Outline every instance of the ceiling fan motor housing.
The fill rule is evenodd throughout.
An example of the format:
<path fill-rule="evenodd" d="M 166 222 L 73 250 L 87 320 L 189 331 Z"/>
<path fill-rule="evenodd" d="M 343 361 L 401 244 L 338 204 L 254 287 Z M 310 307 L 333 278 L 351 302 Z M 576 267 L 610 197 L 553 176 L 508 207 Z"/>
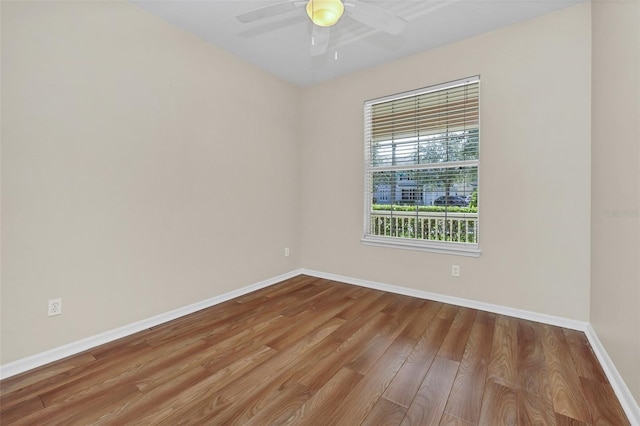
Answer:
<path fill-rule="evenodd" d="M 314 24 L 319 26 L 326 27 L 334 25 L 344 13 L 344 6 L 341 0 L 309 0 L 306 6 L 306 10 L 307 14 Z"/>

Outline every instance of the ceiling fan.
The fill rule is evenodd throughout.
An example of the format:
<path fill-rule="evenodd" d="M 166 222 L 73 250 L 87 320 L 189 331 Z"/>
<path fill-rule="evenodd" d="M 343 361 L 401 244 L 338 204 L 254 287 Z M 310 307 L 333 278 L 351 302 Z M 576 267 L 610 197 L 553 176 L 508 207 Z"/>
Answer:
<path fill-rule="evenodd" d="M 244 23 L 248 23 L 279 15 L 305 6 L 306 12 L 313 25 L 312 31 L 311 54 L 315 56 L 324 54 L 327 50 L 329 43 L 331 27 L 336 24 L 345 13 L 350 17 L 357 21 L 374 29 L 396 35 L 400 34 L 407 22 L 403 18 L 378 7 L 359 0 L 314 0 L 302 1 L 290 0 L 262 7 L 236 16 L 238 20 Z"/>

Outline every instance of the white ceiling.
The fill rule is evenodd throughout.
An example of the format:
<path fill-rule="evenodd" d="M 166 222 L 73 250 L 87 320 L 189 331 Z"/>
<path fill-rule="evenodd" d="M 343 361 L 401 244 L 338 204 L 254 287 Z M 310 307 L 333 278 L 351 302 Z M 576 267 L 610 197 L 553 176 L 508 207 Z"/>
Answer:
<path fill-rule="evenodd" d="M 532 18 L 575 4 L 584 0 L 362 0 L 400 16 L 409 21 L 402 33 L 397 36 L 373 30 L 345 15 L 331 30 L 331 38 L 328 51 L 325 55 L 312 57 L 310 52 L 312 24 L 301 7 L 281 15 L 256 22 L 243 24 L 234 17 L 239 14 L 282 1 L 278 0 L 160 0 L 131 0 L 134 4 L 163 19 L 218 46 L 234 55 L 299 86 L 306 86 L 358 70 L 430 49 Z"/>

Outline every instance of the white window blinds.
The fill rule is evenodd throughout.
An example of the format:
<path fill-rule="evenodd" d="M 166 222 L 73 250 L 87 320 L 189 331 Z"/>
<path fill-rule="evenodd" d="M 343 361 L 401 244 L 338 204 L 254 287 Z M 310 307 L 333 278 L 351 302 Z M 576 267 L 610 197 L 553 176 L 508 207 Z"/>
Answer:
<path fill-rule="evenodd" d="M 443 251 L 456 251 L 477 256 L 479 233 L 478 190 L 479 150 L 479 76 L 365 102 L 365 194 L 364 243 L 394 245 Z"/>

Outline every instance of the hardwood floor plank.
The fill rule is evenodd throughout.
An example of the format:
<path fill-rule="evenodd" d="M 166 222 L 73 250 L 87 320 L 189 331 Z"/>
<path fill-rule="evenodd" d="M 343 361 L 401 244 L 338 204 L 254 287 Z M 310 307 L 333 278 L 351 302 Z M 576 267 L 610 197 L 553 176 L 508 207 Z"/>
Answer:
<path fill-rule="evenodd" d="M 105 380 L 110 376 L 114 376 L 113 370 L 102 370 L 91 375 L 85 376 L 63 387 L 41 394 L 41 397 L 46 405 L 50 405 L 62 398 L 71 398 L 66 396 L 71 394 L 73 398 L 81 398 L 85 395 L 93 393 L 109 387 L 111 382 L 116 380 L 122 383 L 133 383 L 138 384 L 142 378 L 151 376 L 155 373 L 163 370 L 167 366 L 174 365 L 184 359 L 194 358 L 198 362 L 205 362 L 203 356 L 210 355 L 219 347 L 213 346 L 208 342 L 197 339 L 183 340 L 176 339 L 157 348 L 141 357 L 134 357 L 135 363 L 129 363 L 126 357 L 116 358 L 120 360 L 118 367 L 120 373 L 110 380 Z M 268 321 L 262 324 L 268 325 L 272 323 Z M 142 385 L 137 387 L 142 390 Z"/>
<path fill-rule="evenodd" d="M 478 310 L 461 307 L 458 311 L 449 331 L 438 352 L 438 356 L 449 358 L 449 359 L 460 362 L 462 357 Z"/>
<path fill-rule="evenodd" d="M 39 396 L 34 396 L 10 407 L 2 407 L 2 414 L 1 419 L 3 423 L 9 424 L 17 421 L 22 418 L 39 411 L 45 408 Z"/>
<path fill-rule="evenodd" d="M 121 363 L 117 366 L 113 366 L 109 369 L 103 369 L 57 388 L 40 394 L 41 399 L 46 406 L 64 402 L 72 402 L 103 391 L 110 388 L 114 383 L 125 384 L 134 386 L 137 381 L 151 373 L 162 370 L 166 367 L 193 353 L 198 352 L 206 347 L 208 343 L 197 340 L 188 342 L 177 342 L 167 348 L 166 352 L 159 353 L 152 351 L 133 357 L 120 356 Z"/>
<path fill-rule="evenodd" d="M 451 415 L 445 413 L 442 418 L 440 422 L 440 426 L 469 426 L 474 424 L 470 423 L 469 423 L 461 419 Z"/>
<path fill-rule="evenodd" d="M 288 318 L 289 324 L 286 331 L 278 336 L 269 340 L 266 344 L 271 347 L 277 350 L 284 350 L 314 331 L 321 325 L 327 321 L 332 320 L 332 324 L 343 325 L 345 320 L 338 318 L 334 318 L 344 304 L 339 302 L 339 299 L 329 299 L 333 303 L 328 306 L 317 306 L 313 307 L 307 306 L 308 309 L 303 310 L 294 316 Z"/>
<path fill-rule="evenodd" d="M 599 381 L 581 377 L 580 380 L 584 392 L 594 425 L 630 426 L 630 423 L 625 414 L 611 386 L 607 382 L 606 384 Z M 602 404 L 602 401 L 606 401 L 606 404 Z"/>
<path fill-rule="evenodd" d="M 366 342 L 372 333 L 385 322 L 388 316 L 385 314 L 379 313 L 367 321 L 359 322 L 360 328 L 351 331 L 352 335 L 344 341 L 335 335 L 341 333 L 348 322 L 339 328 L 316 346 L 306 359 L 296 365 L 296 370 L 290 379 L 301 383 L 313 392 L 321 388 L 342 368 L 366 348 Z"/>
<path fill-rule="evenodd" d="M 217 422 L 243 424 L 268 404 L 267 400 L 272 393 L 292 383 L 297 387 L 298 383 L 290 380 L 295 372 L 299 370 L 300 366 L 306 359 L 303 355 L 326 338 L 337 326 L 325 323 L 285 350 L 279 352 L 263 364 L 263 369 L 271 373 L 266 377 L 263 370 L 252 371 L 235 381 L 222 388 L 220 392 L 224 399 L 233 402 L 234 406 L 229 408 L 216 419 Z"/>
<path fill-rule="evenodd" d="M 444 410 L 459 367 L 459 362 L 444 357 L 436 356 L 428 372 L 410 405 L 402 422 L 402 426 L 415 426 L 419 425 L 430 426 L 434 426 L 439 424 L 443 416 Z"/>
<path fill-rule="evenodd" d="M 518 320 L 517 337 L 518 341 L 517 364 L 518 386 L 518 411 L 520 423 L 525 425 L 534 424 L 555 425 L 555 415 L 553 407 L 549 375 L 546 365 L 543 347 L 537 325 L 528 321 Z"/>
<path fill-rule="evenodd" d="M 266 343 L 266 345 L 280 351 L 284 351 L 304 340 L 309 341 L 309 337 L 313 336 L 315 340 L 320 341 L 331 335 L 345 323 L 345 320 L 328 315 L 322 315 L 318 317 L 318 321 L 310 321 L 302 326 L 295 332 L 288 333 L 288 337 L 276 341 L 272 340 Z"/>
<path fill-rule="evenodd" d="M 268 398 L 268 402 L 253 416 L 247 419 L 242 416 L 236 417 L 235 422 L 236 423 L 248 426 L 257 426 L 281 424 L 284 422 L 283 417 L 289 417 L 309 400 L 312 395 L 304 386 L 293 382 L 288 382 L 278 388 L 276 392 Z"/>
<path fill-rule="evenodd" d="M 608 384 L 608 380 L 593 351 L 590 346 L 584 333 L 578 331 L 563 329 L 562 331 L 570 351 L 578 376 Z"/>
<path fill-rule="evenodd" d="M 313 421 L 323 418 L 325 412 L 329 411 L 340 403 L 352 390 L 356 386 L 363 376 L 346 368 L 342 368 L 334 375 L 321 387 L 298 409 L 288 415 L 284 414 L 278 418 L 274 420 L 273 424 L 292 424 L 296 425 L 307 424 L 313 424 Z"/>
<path fill-rule="evenodd" d="M 176 324 L 171 327 L 163 328 L 142 341 L 153 347 L 159 347 L 181 338 L 181 336 L 188 335 L 194 338 L 199 338 L 213 340 L 221 340 L 237 334 L 237 330 L 242 330 L 246 328 L 246 324 L 258 324 L 264 321 L 273 319 L 273 317 L 280 316 L 278 313 L 282 305 L 265 303 L 257 307 L 250 309 L 240 304 L 235 304 L 227 308 L 221 316 L 217 316 L 198 322 L 191 323 L 192 319 L 190 317 L 189 325 Z"/>
<path fill-rule="evenodd" d="M 99 346 L 90 350 L 89 355 L 93 356 L 94 360 L 98 360 L 107 359 L 128 353 L 140 346 L 151 346 L 145 340 L 146 338 L 150 338 L 156 335 L 153 329 L 144 330 L 134 334 Z"/>
<path fill-rule="evenodd" d="M 31 398 L 35 395 L 41 395 L 69 384 L 81 382 L 86 377 L 94 377 L 104 372 L 109 372 L 113 373 L 119 371 L 121 359 L 116 360 L 108 359 L 101 362 L 92 362 L 80 365 L 56 375 L 53 375 L 41 381 L 35 382 L 7 394 L 0 399 L 0 405 L 3 410 L 23 401 Z M 147 344 L 137 344 L 124 359 L 129 362 L 134 362 L 137 356 L 147 354 L 152 350 Z"/>
<path fill-rule="evenodd" d="M 152 336 L 143 339 L 146 343 L 152 346 L 158 346 L 164 343 L 167 339 L 171 340 L 185 332 L 192 336 L 205 335 L 211 339 L 224 334 L 228 335 L 238 328 L 244 328 L 246 324 L 254 321 L 258 322 L 276 315 L 275 313 L 287 308 L 298 299 L 293 295 L 299 290 L 304 280 L 293 279 L 282 285 L 271 286 L 226 302 L 216 306 L 215 309 L 205 309 L 153 328 Z M 305 288 L 314 289 L 318 292 L 322 290 L 318 286 L 305 284 Z M 246 301 L 240 303 L 244 297 L 252 297 L 252 304 Z"/>
<path fill-rule="evenodd" d="M 208 370 L 211 374 L 224 369 L 241 359 L 252 356 L 256 352 L 267 349 L 264 345 L 266 341 L 280 334 L 282 326 L 281 321 L 284 317 L 277 317 L 269 326 L 261 329 L 261 333 L 256 336 L 249 333 L 244 335 L 241 333 L 235 338 L 212 344 L 204 341 L 205 346 L 202 350 L 177 362 L 171 363 L 170 367 L 163 370 L 151 372 L 136 381 L 136 385 L 143 393 L 148 393 L 155 388 L 173 380 L 186 373 L 192 368 L 203 368 Z"/>
<path fill-rule="evenodd" d="M 206 419 L 206 423 L 210 423 L 215 422 L 221 424 L 240 425 L 253 424 L 258 425 L 270 423 L 262 423 L 262 419 L 270 419 L 273 417 L 277 417 L 280 409 L 288 410 L 288 404 L 292 403 L 291 408 L 299 407 L 311 397 L 311 393 L 303 386 L 297 383 L 289 381 L 286 381 L 278 385 L 274 383 L 267 386 L 263 386 L 258 391 L 252 392 L 250 398 L 243 398 L 232 406 L 222 412 L 214 418 L 210 417 Z M 257 417 L 256 422 L 252 420 Z M 282 406 L 283 403 L 287 405 Z"/>
<path fill-rule="evenodd" d="M 591 423 L 587 423 L 576 419 L 571 417 L 565 416 L 561 414 L 557 413 L 555 413 L 555 421 L 557 426 L 591 426 Z"/>
<path fill-rule="evenodd" d="M 0 381 L 0 398 L 12 392 L 32 386 L 40 382 L 56 377 L 60 377 L 67 372 L 81 366 L 94 362 L 96 359 L 92 353 L 84 352 L 31 370 Z M 1 399 L 2 403 L 5 401 Z"/>
<path fill-rule="evenodd" d="M 270 393 L 287 382 L 297 369 L 298 365 L 308 360 L 302 355 L 322 342 L 336 330 L 339 330 L 344 320 L 337 318 L 331 320 L 317 326 L 312 332 L 308 333 L 289 347 L 279 352 L 265 363 L 260 371 L 250 372 L 239 379 L 220 389 L 220 394 L 225 401 L 236 402 L 233 407 L 229 407 L 221 413 L 217 413 L 218 417 L 216 421 L 226 423 L 242 423 L 262 409 Z M 199 421 L 207 421 L 208 418 L 202 417 Z M 264 371 L 269 371 L 269 375 L 265 376 Z"/>
<path fill-rule="evenodd" d="M 276 352 L 263 345 L 263 340 L 268 340 L 271 334 L 268 326 L 260 335 L 264 339 L 256 338 L 241 340 L 230 345 L 226 342 L 221 342 L 217 345 L 211 345 L 197 354 L 176 363 L 171 363 L 169 367 L 156 373 L 149 375 L 143 379 L 136 382 L 138 388 L 151 397 L 143 399 L 145 404 L 149 401 L 156 401 L 160 395 L 164 395 L 165 389 L 171 387 L 176 391 L 183 391 L 185 375 L 189 376 L 193 369 L 198 373 L 194 375 L 192 386 L 199 381 L 211 376 L 216 377 L 217 385 L 225 383 L 225 376 L 219 373 L 237 369 L 245 370 L 255 363 L 258 364 Z M 272 325 L 280 325 L 277 320 Z"/>
<path fill-rule="evenodd" d="M 303 425 L 486 425 L 518 424 L 525 425 L 602 424 L 625 425 L 629 423 L 583 333 L 488 313 L 308 276 L 299 276 L 31 371 L 0 381 L 0 424 L 5 425 L 178 425 L 182 424 Z"/>
<path fill-rule="evenodd" d="M 300 295 L 295 302 L 290 303 L 286 308 L 280 311 L 280 314 L 287 317 L 293 317 L 304 311 L 311 310 L 315 307 L 327 306 L 327 301 L 335 299 L 337 294 L 343 293 L 339 296 L 344 297 L 344 292 L 338 287 L 332 285 L 330 286 L 323 286 L 317 285 L 312 287 L 309 291 Z"/>
<path fill-rule="evenodd" d="M 549 381 L 551 389 L 553 408 L 556 413 L 589 424 L 591 420 L 586 402 L 581 388 L 581 384 L 568 347 L 565 341 L 564 336 L 560 328 L 547 325 L 540 325 L 546 364 L 549 374 Z"/>
<path fill-rule="evenodd" d="M 426 302 L 426 301 L 407 296 L 399 296 L 393 302 L 385 307 L 381 312 L 386 313 L 390 315 L 395 316 L 401 315 L 408 311 L 419 311 Z"/>
<path fill-rule="evenodd" d="M 517 329 L 518 323 L 516 319 L 500 315 L 496 319 L 494 333 L 493 332 L 492 350 L 490 358 L 490 362 L 487 369 L 487 380 L 513 389 L 518 389 L 517 364 L 517 351 L 518 347 L 517 334 Z"/>
<path fill-rule="evenodd" d="M 297 316 L 303 311 L 308 310 L 313 312 L 320 309 L 319 307 L 325 308 L 333 302 L 336 296 L 332 296 L 332 288 L 325 288 L 318 285 L 311 285 L 310 287 L 316 294 L 309 294 L 309 299 L 301 301 L 298 297 L 287 297 L 283 294 L 279 294 L 277 298 L 264 297 L 264 301 L 258 305 L 249 309 L 244 305 L 240 305 L 246 313 L 235 314 L 233 318 L 222 321 L 220 326 L 210 331 L 207 335 L 206 339 L 211 340 L 219 340 L 237 335 L 238 330 L 243 330 L 247 328 L 247 324 L 255 324 L 272 319 L 275 316 L 282 316 L 285 323 L 289 324 L 293 327 Z M 296 308 L 295 314 L 290 310 L 292 306 Z"/>
<path fill-rule="evenodd" d="M 315 347 L 313 352 L 298 365 L 298 370 L 292 375 L 292 380 L 296 380 L 308 387 L 313 392 L 321 387 L 343 366 L 350 362 L 366 349 L 368 339 L 375 334 L 376 330 L 382 327 L 389 316 L 380 312 L 391 300 L 387 297 L 381 299 L 382 295 L 375 291 L 376 298 L 363 300 L 364 307 L 359 308 L 360 315 L 356 318 L 346 322 L 333 332 L 330 336 Z M 339 314 L 336 318 L 342 319 Z"/>
<path fill-rule="evenodd" d="M 405 407 L 409 407 L 442 343 L 451 325 L 458 310 L 448 305 L 444 305 L 441 309 L 439 313 L 429 324 L 425 330 L 424 335 L 419 338 L 413 350 L 406 361 L 403 365 L 386 390 L 383 396 L 388 400 Z"/>
<path fill-rule="evenodd" d="M 556 425 L 556 414 L 553 410 L 549 400 L 543 399 L 540 395 L 532 394 L 520 388 L 517 392 L 517 402 L 518 424 L 523 425 L 539 425 L 552 426 Z"/>
<path fill-rule="evenodd" d="M 216 424 L 206 419 L 213 419 L 222 412 L 230 407 L 232 403 L 223 399 L 220 395 L 214 394 L 201 400 L 199 404 L 195 406 L 193 410 L 186 413 L 182 412 L 168 416 L 161 415 L 161 419 L 157 421 L 149 422 L 147 418 L 143 419 L 137 424 L 141 426 L 146 425 L 173 426 L 183 424 L 201 425 L 210 424 Z"/>
<path fill-rule="evenodd" d="M 361 424 L 364 426 L 394 426 L 399 425 L 405 415 L 407 408 L 394 403 L 382 397 L 378 401 Z"/>
<path fill-rule="evenodd" d="M 443 303 L 426 300 L 424 300 L 425 303 L 421 306 L 416 316 L 406 328 L 403 332 L 403 335 L 408 338 L 417 342 L 423 335 L 425 331 L 442 307 Z"/>
<path fill-rule="evenodd" d="M 238 330 L 235 335 L 225 336 L 227 338 L 221 339 L 205 339 L 211 346 L 211 354 L 207 356 L 207 360 L 202 360 L 201 366 L 212 371 L 217 371 L 224 368 L 231 363 L 248 353 L 252 353 L 256 350 L 267 345 L 268 342 L 288 332 L 295 324 L 287 318 L 282 316 L 278 316 L 242 330 Z"/>
<path fill-rule="evenodd" d="M 517 401 L 517 393 L 512 389 L 495 382 L 487 381 L 482 402 L 482 407 L 478 424 L 485 425 L 494 425 L 515 426 L 518 424 Z"/>
<path fill-rule="evenodd" d="M 487 369 L 490 354 L 496 315 L 484 312 L 478 312 L 475 319 L 460 366 L 445 409 L 446 413 L 470 423 L 477 424 L 479 419 Z"/>
<path fill-rule="evenodd" d="M 406 359 L 414 346 L 413 342 L 401 336 L 397 338 L 384 354 L 376 363 L 370 371 L 354 388 L 347 396 L 344 400 L 331 414 L 326 420 L 326 425 L 336 425 L 359 424 L 364 420 L 371 410 Z"/>
<path fill-rule="evenodd" d="M 93 424 L 103 416 L 136 399 L 142 397 L 142 393 L 134 386 L 126 385 L 119 385 L 108 391 L 103 391 L 73 402 L 69 402 L 51 405 L 26 416 L 14 423 L 16 425 L 52 425 Z M 78 404 L 82 404 L 83 410 L 77 410 Z"/>
<path fill-rule="evenodd" d="M 202 419 L 214 416 L 229 407 L 231 403 L 220 396 L 219 391 L 228 384 L 240 379 L 276 355 L 276 351 L 268 347 L 263 347 L 250 356 L 239 359 L 224 369 L 213 372 L 192 386 L 177 394 L 170 400 L 164 401 L 150 413 L 145 413 L 140 419 L 141 424 L 157 424 L 161 423 L 170 424 L 176 424 L 186 417 L 196 423 Z"/>
<path fill-rule="evenodd" d="M 356 303 L 344 308 L 337 316 L 342 319 L 349 320 L 361 317 L 362 312 L 364 311 L 377 313 L 383 309 L 389 304 L 393 302 L 394 297 L 389 297 L 388 294 L 381 291 L 374 290 L 357 299 L 356 298 Z"/>
<path fill-rule="evenodd" d="M 282 296 L 289 297 L 301 289 L 308 288 L 323 279 L 306 275 L 300 275 L 286 281 L 286 285 L 276 284 L 246 294 L 233 299 L 236 302 L 242 304 L 261 304 L 266 300 L 270 299 L 272 300 Z"/>
<path fill-rule="evenodd" d="M 265 344 L 277 350 L 283 350 L 302 338 L 321 324 L 331 319 L 337 324 L 342 325 L 346 320 L 335 318 L 338 312 L 342 310 L 345 305 L 348 306 L 354 301 L 352 299 L 340 297 L 336 298 L 326 298 L 330 303 L 319 304 L 301 312 L 299 317 L 293 319 L 294 326 L 288 331 L 273 339 Z M 311 320 L 303 320 L 306 318 L 311 318 Z"/>
<path fill-rule="evenodd" d="M 382 311 L 385 315 L 389 316 L 377 333 L 370 338 L 364 351 L 357 357 L 347 365 L 347 367 L 361 374 L 366 374 L 389 347 L 419 312 L 419 310 L 405 309 L 403 315 L 396 316 Z"/>
<path fill-rule="evenodd" d="M 176 397 L 183 398 L 188 390 L 197 387 L 199 383 L 207 379 L 212 373 L 204 368 L 197 366 L 191 366 L 178 374 L 172 374 L 170 379 L 165 380 L 162 384 L 147 390 L 143 396 L 118 409 L 114 410 L 107 415 L 103 416 L 95 425 L 143 424 L 153 424 L 148 415 L 162 413 L 154 419 L 159 421 L 177 408 Z"/>

